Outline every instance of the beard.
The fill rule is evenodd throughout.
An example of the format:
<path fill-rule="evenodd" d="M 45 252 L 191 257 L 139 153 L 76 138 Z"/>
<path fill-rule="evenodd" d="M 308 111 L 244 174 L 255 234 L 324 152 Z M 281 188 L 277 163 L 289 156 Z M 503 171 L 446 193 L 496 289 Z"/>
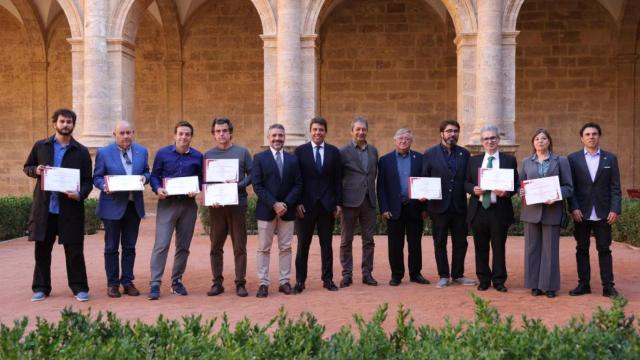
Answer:
<path fill-rule="evenodd" d="M 61 135 L 66 136 L 71 135 L 73 131 L 73 127 L 69 128 L 68 127 L 58 128 L 56 126 L 56 132 Z"/>

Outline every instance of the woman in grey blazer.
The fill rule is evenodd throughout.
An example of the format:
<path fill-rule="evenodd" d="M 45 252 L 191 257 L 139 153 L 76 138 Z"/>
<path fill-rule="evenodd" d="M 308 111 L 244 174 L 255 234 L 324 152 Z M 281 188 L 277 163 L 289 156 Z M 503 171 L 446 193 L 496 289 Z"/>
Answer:
<path fill-rule="evenodd" d="M 525 287 L 530 289 L 533 296 L 545 295 L 550 298 L 554 298 L 560 287 L 559 248 L 560 225 L 564 210 L 564 201 L 550 201 L 544 204 L 525 205 L 524 200 L 521 212 L 521 220 L 524 224 L 525 238 Z M 573 189 L 570 167 L 567 158 L 556 155 L 552 151 L 552 139 L 547 130 L 539 128 L 532 137 L 533 154 L 523 160 L 519 176 L 521 180 L 527 180 L 558 175 L 563 199 L 571 197 Z M 521 187 L 519 195 L 524 196 L 525 189 Z"/>

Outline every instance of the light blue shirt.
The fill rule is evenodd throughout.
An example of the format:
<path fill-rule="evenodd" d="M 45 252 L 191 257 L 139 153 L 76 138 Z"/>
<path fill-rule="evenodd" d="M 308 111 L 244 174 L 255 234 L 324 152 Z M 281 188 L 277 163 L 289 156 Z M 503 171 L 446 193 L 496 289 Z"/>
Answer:
<path fill-rule="evenodd" d="M 127 175 L 132 175 L 133 162 L 132 151 L 132 147 L 130 146 L 126 151 L 128 157 L 130 161 L 129 165 L 124 157 L 124 151 L 119 147 L 117 147 L 119 151 L 120 155 L 120 159 Z"/>
<path fill-rule="evenodd" d="M 410 151 L 403 155 L 401 155 L 397 150 L 395 151 L 396 157 L 395 155 L 397 167 L 399 177 L 400 187 L 401 200 L 403 203 L 409 200 L 408 191 L 408 185 L 409 179 L 411 172 L 411 164 Z"/>
<path fill-rule="evenodd" d="M 53 139 L 54 152 L 53 163 L 53 167 L 60 167 L 62 163 L 62 160 L 70 144 L 64 146 L 60 144 L 54 136 Z M 55 214 L 59 214 L 60 209 L 59 206 L 59 192 L 51 192 L 49 203 L 49 213 Z"/>
<path fill-rule="evenodd" d="M 598 149 L 593 155 L 588 152 L 585 147 L 584 152 L 585 159 L 589 172 L 592 181 L 594 181 L 598 169 L 600 158 L 600 149 Z M 601 220 L 597 216 L 595 209 L 595 206 L 593 206 L 590 216 L 589 215 L 588 220 L 596 221 Z"/>

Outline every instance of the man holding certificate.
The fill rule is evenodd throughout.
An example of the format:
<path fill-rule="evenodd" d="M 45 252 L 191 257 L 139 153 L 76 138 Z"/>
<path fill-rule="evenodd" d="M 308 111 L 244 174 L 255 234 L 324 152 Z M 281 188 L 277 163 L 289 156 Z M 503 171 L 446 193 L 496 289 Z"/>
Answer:
<path fill-rule="evenodd" d="M 168 181 L 176 181 L 190 184 L 193 177 L 198 177 L 200 184 L 203 166 L 203 158 L 202 154 L 190 146 L 193 136 L 193 127 L 188 121 L 179 121 L 174 128 L 175 138 L 175 144 L 164 147 L 157 151 L 150 180 L 152 190 L 159 196 L 156 219 L 156 232 L 155 241 L 151 257 L 151 267 L 149 300 L 157 300 L 160 296 L 160 286 L 165 267 L 171 240 L 175 229 L 175 239 L 176 247 L 171 278 L 172 282 L 171 289 L 172 293 L 184 296 L 188 294 L 182 282 L 182 277 L 186 267 L 190 245 L 194 230 L 198 207 L 195 201 L 197 189 L 192 189 L 188 186 L 176 185 L 176 189 L 179 194 L 169 193 L 165 187 Z"/>
<path fill-rule="evenodd" d="M 51 294 L 51 254 L 57 236 L 59 242 L 64 248 L 68 281 L 68 285 L 79 302 L 89 301 L 89 290 L 83 251 L 84 235 L 84 200 L 92 190 L 91 171 L 91 159 L 88 149 L 73 138 L 72 133 L 76 123 L 76 113 L 67 109 L 57 109 L 52 117 L 55 134 L 50 137 L 36 142 L 33 147 L 24 165 L 23 170 L 27 176 L 37 179 L 33 194 L 33 200 L 28 225 L 28 241 L 35 241 L 35 266 L 32 285 L 33 294 L 31 301 L 41 301 Z M 74 170 L 75 177 L 56 177 L 60 174 L 52 169 L 61 169 Z M 72 185 L 66 188 L 55 185 Z"/>
<path fill-rule="evenodd" d="M 245 286 L 246 280 L 247 256 L 246 252 L 247 238 L 246 222 L 247 202 L 247 189 L 251 182 L 252 157 L 247 149 L 232 142 L 234 126 L 229 119 L 222 117 L 216 117 L 212 123 L 211 131 L 217 145 L 209 150 L 204 154 L 205 162 L 205 182 L 225 183 L 236 185 L 233 191 L 237 193 L 237 203 L 233 205 L 224 205 L 217 202 L 209 206 L 210 236 L 211 245 L 210 256 L 211 267 L 213 278 L 213 285 L 207 293 L 208 296 L 215 296 L 224 292 L 223 281 L 223 249 L 227 236 L 230 235 L 234 253 L 236 294 L 241 297 L 247 297 L 248 293 Z"/>
<path fill-rule="evenodd" d="M 141 218 L 145 216 L 143 197 L 144 184 L 149 183 L 150 173 L 148 163 L 148 150 L 142 146 L 133 142 L 135 131 L 128 121 L 118 121 L 115 125 L 113 133 L 115 142 L 97 150 L 93 181 L 94 185 L 101 191 L 96 211 L 98 217 L 103 220 L 105 231 L 105 244 L 104 255 L 107 280 L 107 296 L 114 298 L 119 298 L 121 284 L 125 295 L 138 296 L 140 293 L 133 283 L 134 277 L 133 271 L 136 253 L 136 245 Z M 122 255 L 120 260 L 118 250 L 121 245 Z M 123 268 L 120 273 L 120 262 Z M 115 183 L 115 178 L 119 183 Z"/>
<path fill-rule="evenodd" d="M 507 278 L 505 247 L 509 227 L 514 221 L 514 215 L 511 197 L 518 189 L 517 162 L 515 157 L 498 151 L 500 137 L 498 128 L 492 125 L 485 125 L 480 130 L 481 140 L 485 153 L 471 157 L 468 162 L 466 171 L 465 190 L 471 195 L 467 213 L 467 220 L 473 232 L 475 252 L 476 272 L 479 281 L 478 290 L 485 291 L 492 285 L 498 292 L 507 292 L 505 285 Z M 489 255 L 492 250 L 492 265 L 489 267 Z"/>

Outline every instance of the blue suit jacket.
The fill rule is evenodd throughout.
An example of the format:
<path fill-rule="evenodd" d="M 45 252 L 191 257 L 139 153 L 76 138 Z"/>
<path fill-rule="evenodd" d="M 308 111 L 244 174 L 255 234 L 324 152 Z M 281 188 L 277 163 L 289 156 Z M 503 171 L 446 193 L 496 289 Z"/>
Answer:
<path fill-rule="evenodd" d="M 464 185 L 466 173 L 467 162 L 470 156 L 469 151 L 462 147 L 456 146 L 453 154 L 456 158 L 456 173 L 454 175 L 449 171 L 445 157 L 440 147 L 440 143 L 426 150 L 423 160 L 423 177 L 437 177 L 441 178 L 442 195 L 443 200 L 431 200 L 427 201 L 427 212 L 441 214 L 446 212 L 452 202 L 455 209 L 459 214 L 466 215 L 467 207 L 467 200 Z"/>
<path fill-rule="evenodd" d="M 303 181 L 303 186 L 300 201 L 307 211 L 311 210 L 315 205 L 322 206 L 326 212 L 333 212 L 337 206 L 342 206 L 342 167 L 339 148 L 325 142 L 324 151 L 324 157 L 322 171 L 318 172 L 315 163 L 315 153 L 310 142 L 298 146 L 295 150 L 295 154 L 298 160 Z"/>
<path fill-rule="evenodd" d="M 96 213 L 99 218 L 111 220 L 118 220 L 123 217 L 127 207 L 129 196 L 129 192 L 113 192 L 109 194 L 104 192 L 104 187 L 105 181 L 104 176 L 109 175 L 126 175 L 125 169 L 120 158 L 122 155 L 116 144 L 113 143 L 97 150 L 93 180 L 93 184 L 101 191 L 96 211 Z M 132 151 L 132 175 L 143 175 L 145 178 L 145 184 L 149 182 L 150 176 L 150 170 L 148 164 L 148 152 L 146 148 L 135 143 L 131 145 Z M 142 192 L 138 191 L 133 192 L 133 199 L 137 213 L 142 218 L 145 214 Z"/>
<path fill-rule="evenodd" d="M 294 220 L 296 215 L 296 208 L 302 189 L 302 179 L 298 163 L 296 156 L 283 151 L 283 176 L 281 178 L 273 155 L 270 148 L 254 156 L 253 167 L 251 173 L 251 177 L 254 191 L 258 197 L 258 201 L 256 205 L 256 219 L 266 221 L 272 221 L 276 216 L 273 206 L 276 202 L 284 202 L 287 206 L 287 211 L 281 218 L 286 221 Z"/>
<path fill-rule="evenodd" d="M 377 191 L 378 201 L 381 214 L 388 211 L 392 214 L 392 220 L 399 219 L 401 215 L 402 205 L 400 190 L 400 178 L 398 172 L 396 157 L 396 151 L 394 150 L 380 158 L 378 166 Z M 422 154 L 411 150 L 409 154 L 411 161 L 411 169 L 410 176 L 415 177 L 422 176 L 422 168 L 423 158 Z M 410 216 L 416 219 L 420 218 L 424 205 L 415 199 L 409 201 Z"/>

